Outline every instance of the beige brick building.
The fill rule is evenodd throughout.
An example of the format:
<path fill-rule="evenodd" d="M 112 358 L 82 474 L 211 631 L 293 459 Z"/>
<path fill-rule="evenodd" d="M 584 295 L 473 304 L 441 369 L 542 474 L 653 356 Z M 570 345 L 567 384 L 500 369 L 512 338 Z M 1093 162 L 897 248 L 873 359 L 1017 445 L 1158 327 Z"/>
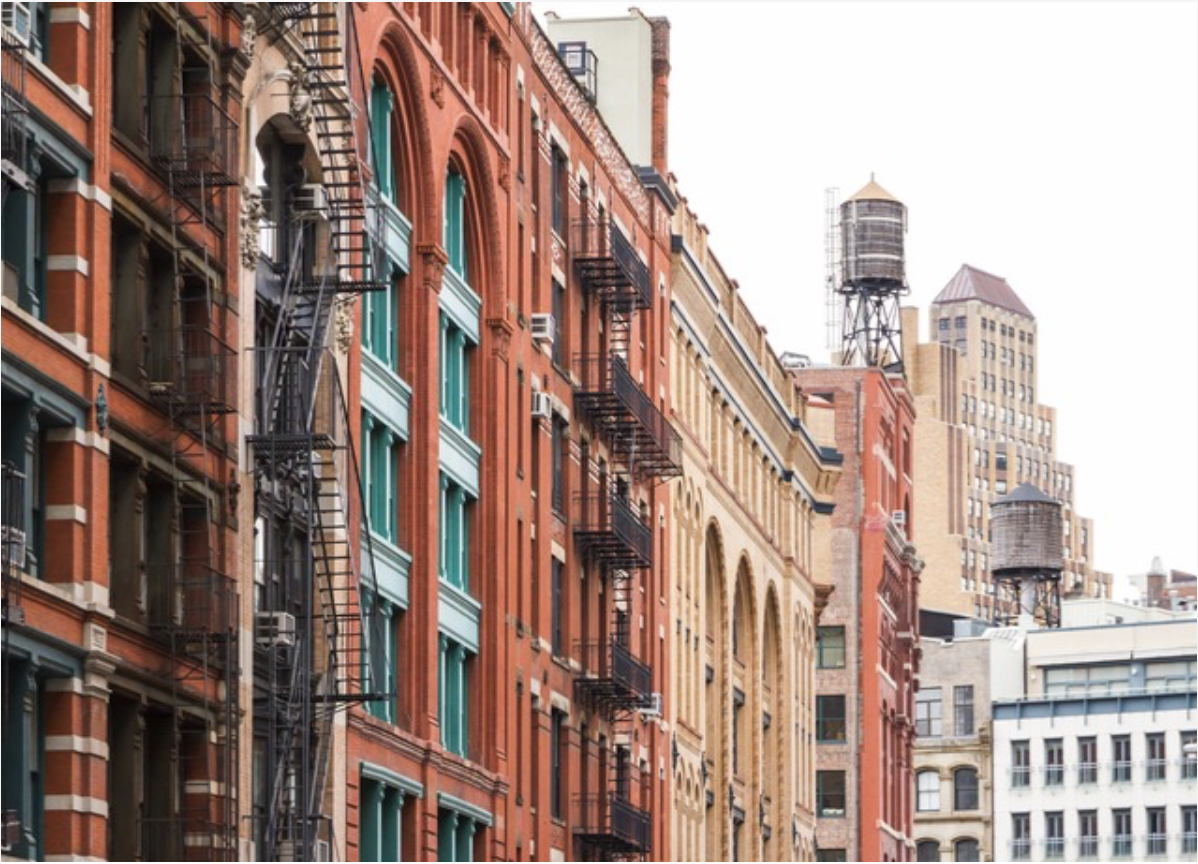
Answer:
<path fill-rule="evenodd" d="M 922 577 L 921 606 L 925 609 L 994 618 L 997 600 L 989 572 L 989 509 L 992 501 L 1021 482 L 1030 482 L 1064 502 L 1065 560 L 1062 595 L 1109 596 L 1111 576 L 1093 569 L 1095 541 L 1092 521 L 1074 511 L 1075 467 L 1056 458 L 1056 410 L 1038 401 L 1037 370 L 1040 358 L 1036 317 L 1004 279 L 965 264 L 932 302 L 928 315 L 931 339 L 920 342 L 917 308 L 903 309 L 903 339 L 908 379 L 916 400 L 915 486 L 920 489 L 920 549 L 927 565 Z"/>
<path fill-rule="evenodd" d="M 684 474 L 673 489 L 671 618 L 672 623 L 668 717 L 674 737 L 671 847 L 676 860 L 814 860 L 814 649 L 817 609 L 826 594 L 812 570 L 813 535 L 839 475 L 839 454 L 816 446 L 805 427 L 805 403 L 736 289 L 707 246 L 707 231 L 683 202 L 674 216 L 671 386 L 674 421 L 683 439 Z"/>

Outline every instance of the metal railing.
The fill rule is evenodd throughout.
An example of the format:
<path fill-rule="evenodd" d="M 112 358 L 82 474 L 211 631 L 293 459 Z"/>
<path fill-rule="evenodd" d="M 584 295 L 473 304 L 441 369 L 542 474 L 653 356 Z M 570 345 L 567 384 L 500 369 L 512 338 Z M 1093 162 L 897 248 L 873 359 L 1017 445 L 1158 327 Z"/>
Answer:
<path fill-rule="evenodd" d="M 1167 854 L 1168 838 L 1166 834 L 1162 833 L 1151 833 L 1146 836 L 1146 854 L 1149 856 L 1162 856 Z"/>
<path fill-rule="evenodd" d="M 630 649 L 614 638 L 585 642 L 579 641 L 575 642 L 575 653 L 582 667 L 583 675 L 578 684 L 593 690 L 608 701 L 633 707 L 645 703 L 652 693 L 652 668 L 634 656 Z"/>
<path fill-rule="evenodd" d="M 630 569 L 652 566 L 653 533 L 651 528 L 628 500 L 613 490 L 612 491 L 574 495 L 574 533 L 580 548 L 593 559 L 610 566 Z"/>
<path fill-rule="evenodd" d="M 1015 861 L 1030 860 L 1031 854 L 1031 841 L 1028 839 L 1019 839 L 1011 841 L 1011 860 Z"/>
<path fill-rule="evenodd" d="M 174 175 L 175 181 L 180 188 L 203 186 L 232 186 L 240 183 L 240 168 L 238 162 L 238 124 L 208 92 L 175 94 L 155 97 L 152 103 L 151 157 L 154 162 Z"/>
<path fill-rule="evenodd" d="M 1167 760 L 1163 758 L 1147 760 L 1145 764 L 1145 777 L 1146 781 L 1162 781 L 1166 779 L 1167 771 Z"/>
<path fill-rule="evenodd" d="M 209 327 L 185 325 L 171 330 L 150 330 L 145 332 L 146 370 L 152 395 L 177 402 L 185 407 L 195 409 L 202 407 L 211 412 L 224 412 L 234 410 L 237 402 L 236 386 L 237 382 L 236 352 Z"/>
<path fill-rule="evenodd" d="M 1119 835 L 1112 838 L 1112 857 L 1117 858 L 1130 858 L 1133 850 L 1133 841 L 1131 836 L 1123 835 Z"/>
<path fill-rule="evenodd" d="M 575 362 L 581 374 L 581 382 L 576 391 L 576 401 L 595 426 L 605 433 L 615 456 L 630 463 L 635 462 L 639 471 L 661 477 L 677 476 L 681 468 L 681 438 L 633 376 L 625 360 L 618 354 L 577 355 Z"/>
<path fill-rule="evenodd" d="M 1081 763 L 1077 766 L 1078 776 L 1078 785 L 1087 785 L 1097 783 L 1098 768 L 1096 763 Z"/>
<path fill-rule="evenodd" d="M 638 807 L 618 793 L 609 792 L 601 794 L 576 796 L 574 800 L 573 824 L 575 833 L 594 843 L 602 845 L 615 854 L 647 854 L 652 848 L 652 820 L 649 812 Z"/>
<path fill-rule="evenodd" d="M 27 168 L 25 160 L 27 147 L 26 124 L 27 105 L 25 91 L 27 46 L 5 26 L 2 31 L 2 54 L 3 108 L 0 118 L 0 128 L 2 132 L 2 159 L 23 171 Z"/>
<path fill-rule="evenodd" d="M 649 269 L 632 244 L 610 217 L 576 219 L 571 226 L 570 251 L 575 266 L 586 288 L 612 300 L 622 299 L 634 308 L 649 308 L 652 303 L 652 287 Z"/>
<path fill-rule="evenodd" d="M 597 72 L 598 60 L 595 52 L 587 48 L 587 43 L 579 41 L 559 42 L 558 52 L 566 68 L 585 92 L 593 103 L 597 97 Z"/>
<path fill-rule="evenodd" d="M 1117 761 L 1112 764 L 1112 783 L 1123 783 L 1130 782 L 1132 777 L 1132 763 L 1129 761 Z"/>
<path fill-rule="evenodd" d="M 0 560 L 3 576 L 3 619 L 5 623 L 24 623 L 21 603 L 22 587 L 20 573 L 26 569 L 27 557 L 27 537 L 25 527 L 25 476 L 12 462 L 4 461 L 2 468 L 2 496 L 0 502 L 2 513 L 2 526 Z"/>

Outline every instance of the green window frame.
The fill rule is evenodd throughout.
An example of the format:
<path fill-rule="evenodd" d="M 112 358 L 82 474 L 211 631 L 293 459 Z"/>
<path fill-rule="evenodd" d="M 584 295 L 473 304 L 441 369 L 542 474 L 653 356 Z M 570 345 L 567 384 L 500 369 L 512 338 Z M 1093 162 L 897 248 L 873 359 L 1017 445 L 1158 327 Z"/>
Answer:
<path fill-rule="evenodd" d="M 463 645 L 442 633 L 439 640 L 439 660 L 438 713 L 442 746 L 447 750 L 465 758 L 469 755 L 469 716 L 470 712 L 468 650 Z"/>
<path fill-rule="evenodd" d="M 376 76 L 373 82 L 370 100 L 371 141 L 375 170 L 375 183 L 382 197 L 395 204 L 397 190 L 392 149 L 392 118 L 394 102 L 394 95 L 382 80 Z"/>
<path fill-rule="evenodd" d="M 466 283 L 469 279 L 465 231 L 466 227 L 465 209 L 466 191 L 465 178 L 455 169 L 451 169 L 446 178 L 443 220 L 443 245 L 447 255 L 450 268 Z"/>
<path fill-rule="evenodd" d="M 817 630 L 817 669 L 835 669 L 844 668 L 846 651 L 845 630 L 844 626 L 819 626 Z"/>
<path fill-rule="evenodd" d="M 438 860 L 444 862 L 473 862 L 473 839 L 480 825 L 469 816 L 447 808 L 440 808 L 438 812 Z"/>
<path fill-rule="evenodd" d="M 389 542 L 397 542 L 397 496 L 400 438 L 390 427 L 380 421 L 367 411 L 362 411 L 362 470 L 366 483 L 366 503 L 371 532 Z"/>
<path fill-rule="evenodd" d="M 440 345 L 439 349 L 441 389 L 440 410 L 442 416 L 459 431 L 468 434 L 470 422 L 470 368 L 473 345 L 466 333 L 443 312 L 440 317 Z"/>
<path fill-rule="evenodd" d="M 6 824 L 11 817 L 19 820 L 12 848 L 4 852 L 29 860 L 41 860 L 45 855 L 44 842 L 46 699 L 45 680 L 37 667 L 26 661 L 15 662 L 6 670 L 3 741 L 5 757 L 3 761 L 3 806 Z"/>
<path fill-rule="evenodd" d="M 401 850 L 402 818 L 405 795 L 403 790 L 377 779 L 366 776 L 364 771 L 360 778 L 359 793 L 359 860 L 365 862 L 403 861 Z"/>
<path fill-rule="evenodd" d="M 2 257 L 4 264 L 4 293 L 16 302 L 18 306 L 38 320 L 44 321 L 46 317 L 46 300 L 48 277 L 48 240 L 49 230 L 48 203 L 50 178 L 42 166 L 30 158 L 28 168 L 32 185 L 28 190 L 14 189 L 7 194 L 3 206 L 3 222 Z"/>
<path fill-rule="evenodd" d="M 366 702 L 366 709 L 372 716 L 392 724 L 398 723 L 398 692 L 399 672 L 398 641 L 401 609 L 394 603 L 364 588 L 362 595 L 363 612 L 367 614 L 376 603 L 381 623 L 381 645 L 369 645 L 369 650 L 382 652 L 383 658 L 382 666 L 386 674 L 386 680 L 380 683 L 377 690 L 388 695 L 384 698 Z M 372 691 L 376 689 L 371 679 L 371 665 L 364 646 L 361 659 L 361 677 L 364 685 Z"/>
<path fill-rule="evenodd" d="M 843 743 L 847 740 L 846 733 L 847 728 L 846 715 L 846 699 L 843 694 L 817 695 L 817 741 L 821 743 Z"/>
<path fill-rule="evenodd" d="M 440 531 L 439 574 L 442 580 L 464 592 L 468 592 L 470 587 L 469 559 L 470 555 L 470 506 L 472 499 L 466 490 L 442 472 L 440 480 Z"/>
<path fill-rule="evenodd" d="M 386 289 L 365 292 L 364 317 L 362 332 L 363 347 L 387 369 L 398 374 L 398 311 L 400 307 L 400 278 L 398 272 L 392 272 Z"/>

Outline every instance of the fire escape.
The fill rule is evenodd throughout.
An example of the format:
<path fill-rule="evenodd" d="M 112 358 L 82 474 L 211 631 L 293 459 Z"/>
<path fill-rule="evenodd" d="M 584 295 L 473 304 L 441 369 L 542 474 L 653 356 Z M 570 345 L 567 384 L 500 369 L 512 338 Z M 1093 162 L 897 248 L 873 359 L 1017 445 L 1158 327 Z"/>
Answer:
<path fill-rule="evenodd" d="M 27 189 L 29 181 L 26 172 L 27 129 L 28 102 L 26 95 L 27 46 L 13 29 L 6 25 L 0 29 L 2 33 L 2 75 L 3 85 L 2 146 L 3 199 L 7 200 L 10 189 Z"/>
<path fill-rule="evenodd" d="M 257 389 L 252 442 L 258 519 L 285 517 L 289 524 L 303 526 L 303 539 L 285 541 L 268 530 L 256 555 L 258 567 L 283 572 L 293 588 L 285 608 L 267 593 L 256 610 L 255 715 L 266 731 L 265 798 L 256 830 L 261 860 L 318 860 L 328 855 L 332 824 L 325 807 L 336 711 L 354 702 L 382 698 L 373 684 L 385 680 L 379 653 L 368 649 L 382 638 L 377 604 L 363 602 L 375 586 L 370 534 L 348 407 L 329 340 L 337 307 L 365 291 L 385 289 L 371 267 L 377 212 L 367 203 L 362 167 L 368 163 L 357 125 L 365 99 L 351 4 L 272 4 L 271 33 L 302 51 L 300 86 L 310 94 L 312 131 L 321 164 L 320 193 L 290 213 L 293 224 L 277 317 L 255 352 Z"/>
<path fill-rule="evenodd" d="M 150 161 L 166 180 L 166 202 L 171 228 L 172 282 L 171 315 L 166 329 L 143 331 L 150 396 L 169 418 L 170 449 L 175 547 L 169 561 L 148 562 L 150 583 L 163 586 L 169 600 L 150 621 L 151 629 L 168 644 L 182 792 L 169 817 L 140 821 L 149 847 L 179 860 L 237 860 L 240 702 L 239 632 L 237 583 L 223 568 L 224 497 L 211 478 L 219 471 L 227 417 L 236 411 L 237 356 L 223 338 L 227 323 L 215 280 L 214 253 L 222 239 L 214 227 L 222 210 L 223 190 L 240 184 L 236 121 L 221 108 L 210 22 L 195 18 L 207 44 L 187 44 L 183 16 L 176 18 L 178 46 L 177 92 L 153 98 Z"/>
<path fill-rule="evenodd" d="M 660 697 L 653 693 L 652 669 L 632 651 L 634 575 L 653 566 L 653 530 L 647 514 L 642 513 L 632 496 L 633 484 L 666 480 L 681 471 L 680 439 L 631 373 L 629 362 L 631 327 L 636 312 L 653 306 L 650 271 L 613 220 L 587 214 L 573 226 L 571 241 L 574 268 L 583 288 L 600 307 L 607 351 L 575 359 L 582 376 L 574 398 L 579 412 L 608 447 L 614 474 L 603 473 L 596 492 L 585 492 L 574 499 L 574 538 L 580 553 L 599 573 L 606 586 L 608 631 L 596 640 L 575 645 L 583 669 L 575 684 L 577 698 L 611 723 L 609 749 L 600 753 L 606 788 L 597 793 L 585 791 L 574 799 L 573 826 L 584 855 L 610 859 L 643 858 L 651 853 L 652 816 L 645 806 L 646 796 L 632 794 L 637 770 L 632 757 L 632 735 L 636 713 L 660 712 Z"/>

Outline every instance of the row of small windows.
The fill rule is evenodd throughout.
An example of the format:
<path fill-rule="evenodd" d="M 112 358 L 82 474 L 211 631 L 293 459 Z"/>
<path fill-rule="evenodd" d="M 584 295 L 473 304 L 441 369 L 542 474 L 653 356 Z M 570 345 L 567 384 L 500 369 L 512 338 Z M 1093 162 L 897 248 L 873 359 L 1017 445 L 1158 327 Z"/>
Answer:
<path fill-rule="evenodd" d="M 1076 811 L 1075 848 L 1069 857 L 1081 860 L 1094 860 L 1100 857 L 1111 859 L 1127 859 L 1136 854 L 1145 857 L 1160 857 L 1169 854 L 1170 838 L 1168 834 L 1168 807 L 1145 807 L 1140 837 L 1134 834 L 1133 808 L 1117 808 L 1110 811 L 1108 834 L 1100 836 L 1100 812 L 1095 809 Z M 1066 817 L 1065 811 L 1048 811 L 1043 814 L 1043 844 L 1041 857 L 1046 860 L 1064 860 L 1067 850 Z M 1033 849 L 1032 813 L 1011 813 L 1011 837 L 1010 860 L 1031 860 Z M 1191 858 L 1198 850 L 1198 806 L 1182 804 L 1180 811 L 1182 826 L 1180 853 Z M 1105 851 L 1100 848 L 1103 840 L 1110 844 Z M 1137 838 L 1142 842 L 1139 850 L 1135 848 Z"/>
<path fill-rule="evenodd" d="M 1133 780 L 1133 740 L 1130 734 L 1110 735 L 1109 761 L 1100 762 L 1099 740 L 1097 736 L 1079 737 L 1077 741 L 1076 759 L 1068 764 L 1074 769 L 1077 786 L 1099 783 L 1101 771 L 1109 772 L 1106 779 L 1112 784 L 1129 783 Z M 1162 732 L 1144 734 L 1143 778 L 1145 782 L 1162 782 L 1168 779 L 1169 760 L 1166 734 Z M 1066 782 L 1066 756 L 1064 738 L 1051 738 L 1043 741 L 1042 784 L 1046 787 L 1064 786 Z M 1033 775 L 1031 741 L 1011 741 L 1011 788 L 1031 788 Z M 1198 775 L 1198 760 L 1183 757 L 1178 762 L 1180 779 L 1195 779 Z M 1180 738 L 1183 755 L 1198 742 L 1198 731 L 1182 731 Z"/>
<path fill-rule="evenodd" d="M 952 858 L 946 860 L 958 862 L 981 862 L 979 842 L 972 838 L 963 838 L 953 841 L 951 849 Z M 934 840 L 918 840 L 916 846 L 916 860 L 920 862 L 938 862 L 942 860 L 941 855 L 940 841 Z"/>
<path fill-rule="evenodd" d="M 954 770 L 952 777 L 953 791 L 951 808 L 955 811 L 976 811 L 980 806 L 978 771 L 971 767 L 962 767 Z M 924 770 L 916 774 L 916 811 L 921 812 L 938 812 L 942 809 L 941 800 L 941 776 L 936 770 Z"/>

